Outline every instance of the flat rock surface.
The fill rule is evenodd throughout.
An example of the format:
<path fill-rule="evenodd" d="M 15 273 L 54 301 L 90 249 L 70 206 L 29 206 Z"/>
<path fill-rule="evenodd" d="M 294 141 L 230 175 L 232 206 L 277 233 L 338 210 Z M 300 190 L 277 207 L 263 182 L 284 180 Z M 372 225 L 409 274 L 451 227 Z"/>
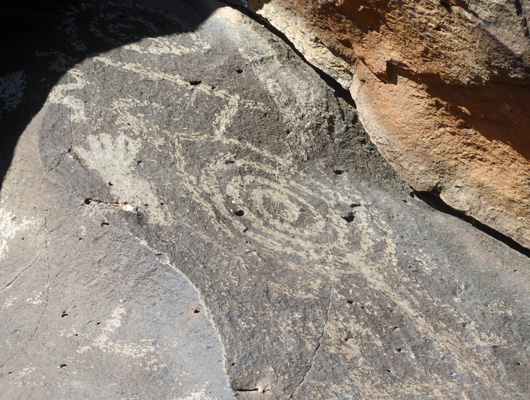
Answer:
<path fill-rule="evenodd" d="M 27 67 L 2 72 L 5 82 L 24 88 L 49 73 L 55 77 L 41 109 L 21 134 L 0 193 L 0 397 L 8 399 L 219 399 L 242 398 L 301 399 L 432 398 L 521 399 L 530 396 L 528 379 L 530 327 L 530 259 L 459 219 L 435 210 L 410 194 L 367 139 L 354 110 L 284 43 L 260 25 L 231 8 L 212 2 L 175 2 L 166 10 L 156 3 L 129 5 L 85 2 L 69 9 L 55 34 L 68 44 L 33 53 Z M 9 97 L 11 104 L 2 109 L 7 129 L 16 129 L 24 104 L 40 104 L 26 88 L 24 98 Z M 103 51 L 75 50 L 92 48 L 93 39 Z"/>

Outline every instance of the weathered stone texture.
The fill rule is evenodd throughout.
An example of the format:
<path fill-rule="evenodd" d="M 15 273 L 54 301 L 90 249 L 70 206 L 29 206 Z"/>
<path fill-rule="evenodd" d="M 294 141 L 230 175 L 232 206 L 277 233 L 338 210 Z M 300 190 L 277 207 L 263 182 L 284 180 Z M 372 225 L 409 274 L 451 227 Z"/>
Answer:
<path fill-rule="evenodd" d="M 0 194 L 0 395 L 12 399 L 306 399 L 435 398 L 518 399 L 530 396 L 527 374 L 530 364 L 530 259 L 461 220 L 439 212 L 410 195 L 369 140 L 357 118 L 357 111 L 343 100 L 279 38 L 239 12 L 215 2 L 173 1 L 175 9 L 163 10 L 106 2 L 85 2 L 69 11 L 55 43 L 69 43 L 32 55 L 19 76 L 38 82 L 93 39 L 105 50 L 69 66 L 59 81 L 52 84 L 44 106 L 23 132 Z M 196 10 L 210 14 L 190 25 Z M 151 34 L 140 39 L 135 33 L 147 31 Z M 171 25 L 174 33 L 156 28 Z"/>
<path fill-rule="evenodd" d="M 525 246 L 530 248 L 530 162 L 530 41 L 527 22 L 530 15 L 530 3 L 523 1 L 455 1 L 409 0 L 402 1 L 354 0 L 249 1 L 249 6 L 285 34 L 310 62 L 315 64 L 350 89 L 366 129 L 383 154 L 415 190 L 435 192 L 449 205 L 506 234 Z"/>

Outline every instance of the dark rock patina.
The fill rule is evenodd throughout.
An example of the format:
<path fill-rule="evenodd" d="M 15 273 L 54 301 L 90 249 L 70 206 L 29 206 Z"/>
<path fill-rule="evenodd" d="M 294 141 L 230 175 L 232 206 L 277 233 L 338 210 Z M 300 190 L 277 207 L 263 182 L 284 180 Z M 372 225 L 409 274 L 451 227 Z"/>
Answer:
<path fill-rule="evenodd" d="M 529 258 L 460 220 L 432 209 L 409 193 L 369 141 L 356 117 L 356 110 L 340 98 L 278 38 L 237 11 L 213 2 L 175 2 L 171 10 L 86 2 L 69 10 L 62 26 L 73 46 L 83 47 L 91 37 L 103 41 L 119 37 L 119 47 L 103 44 L 109 51 L 90 56 L 69 69 L 51 89 L 44 106 L 21 135 L 0 195 L 0 390 L 5 398 L 227 399 L 232 397 L 290 399 L 441 398 L 517 399 L 530 395 L 527 377 L 529 362 Z M 59 48 L 51 49 L 28 68 L 53 68 L 66 58 Z M 186 16 L 195 8 L 212 14 L 192 29 L 186 23 Z M 152 16 L 156 15 L 161 26 L 181 26 L 180 32 L 158 34 Z M 106 20 L 107 33 L 86 15 L 96 15 Z M 145 39 L 129 33 L 144 30 L 154 33 Z M 21 68 L 20 83 L 29 73 Z"/>

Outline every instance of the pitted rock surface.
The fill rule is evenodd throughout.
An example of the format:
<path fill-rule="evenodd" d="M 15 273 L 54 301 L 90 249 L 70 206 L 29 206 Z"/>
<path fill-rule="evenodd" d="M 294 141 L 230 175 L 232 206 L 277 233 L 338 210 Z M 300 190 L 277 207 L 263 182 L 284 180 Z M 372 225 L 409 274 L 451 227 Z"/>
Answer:
<path fill-rule="evenodd" d="M 44 106 L 21 135 L 0 196 L 0 319 L 0 390 L 6 398 L 248 399 L 481 398 L 519 399 L 529 395 L 529 258 L 458 219 L 439 212 L 412 196 L 369 141 L 357 118 L 356 110 L 342 99 L 278 37 L 234 9 L 212 2 L 176 2 L 169 9 L 89 2 L 69 9 L 63 28 L 74 47 L 90 47 L 90 37 L 117 43 L 98 43 L 108 51 L 91 54 L 68 70 L 51 89 Z M 67 57 L 57 48 L 39 56 L 51 69 Z M 158 32 L 150 15 L 162 26 L 175 24 L 175 33 Z M 185 18 L 210 11 L 193 26 Z M 144 29 L 153 34 L 140 39 L 133 33 Z M 18 104 L 2 112 L 17 113 Z M 104 24 L 87 17 L 99 15 Z"/>

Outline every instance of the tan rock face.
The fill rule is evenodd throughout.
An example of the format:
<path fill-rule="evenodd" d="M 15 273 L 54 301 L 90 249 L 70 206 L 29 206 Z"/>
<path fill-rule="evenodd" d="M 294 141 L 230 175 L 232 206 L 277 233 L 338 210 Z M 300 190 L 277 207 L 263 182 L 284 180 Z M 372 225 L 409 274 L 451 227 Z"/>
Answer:
<path fill-rule="evenodd" d="M 530 229 L 527 223 L 530 212 L 530 43 L 527 19 L 530 15 L 530 1 L 459 0 L 443 1 L 421 0 L 383 1 L 375 0 L 273 0 L 269 2 L 250 1 L 249 6 L 286 34 L 307 59 L 350 89 L 365 127 L 383 154 L 415 190 L 436 192 L 449 205 L 506 234 L 525 246 L 530 247 Z"/>

